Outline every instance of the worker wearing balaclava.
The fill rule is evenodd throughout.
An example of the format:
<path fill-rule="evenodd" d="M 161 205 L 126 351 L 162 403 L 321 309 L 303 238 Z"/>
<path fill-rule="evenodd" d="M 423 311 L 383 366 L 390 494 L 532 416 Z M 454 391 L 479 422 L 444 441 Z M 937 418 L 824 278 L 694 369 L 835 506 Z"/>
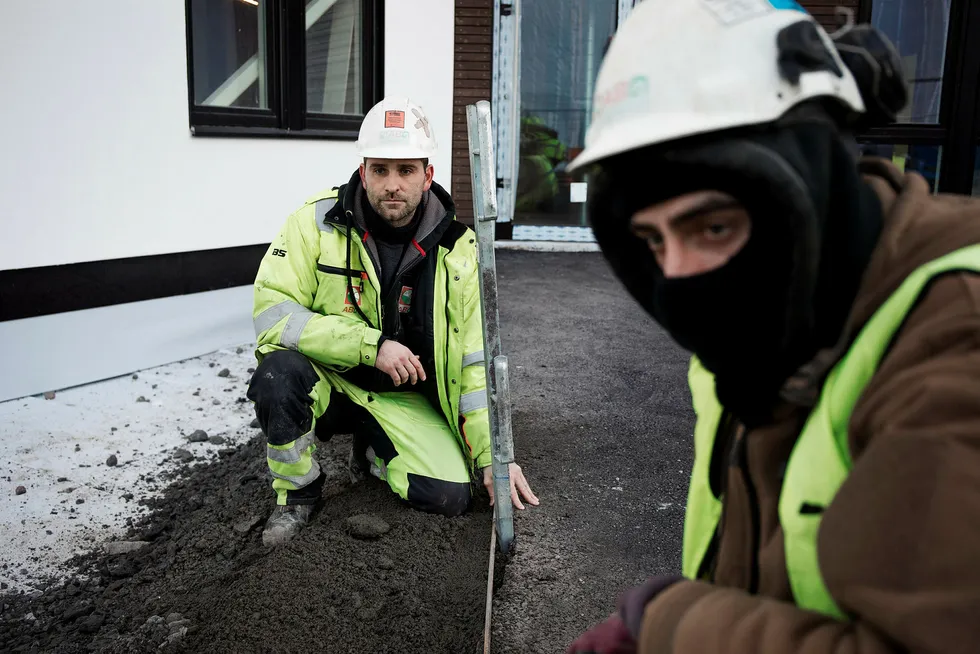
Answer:
<path fill-rule="evenodd" d="M 980 571 L 973 562 L 980 541 L 980 388 L 980 204 L 970 199 L 933 197 L 925 179 L 882 160 L 858 160 L 853 131 L 892 120 L 907 98 L 897 54 L 884 37 L 866 26 L 845 26 L 832 38 L 794 2 L 783 0 L 731 3 L 702 0 L 640 3 L 614 38 L 600 71 L 586 147 L 570 168 L 592 167 L 589 218 L 602 252 L 631 295 L 692 357 L 689 379 L 697 422 L 683 546 L 683 575 L 660 575 L 623 594 L 618 612 L 577 639 L 568 652 L 671 654 L 828 654 L 839 652 L 970 651 L 965 643 L 980 643 L 980 628 L 971 616 L 980 610 Z"/>

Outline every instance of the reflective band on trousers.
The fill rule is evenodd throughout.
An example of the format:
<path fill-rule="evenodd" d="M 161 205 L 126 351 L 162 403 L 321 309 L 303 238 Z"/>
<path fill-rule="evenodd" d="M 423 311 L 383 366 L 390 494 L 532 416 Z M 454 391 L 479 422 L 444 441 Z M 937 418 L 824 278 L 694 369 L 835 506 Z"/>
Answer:
<path fill-rule="evenodd" d="M 487 407 L 487 393 L 485 389 L 464 394 L 460 396 L 459 409 L 459 413 L 462 414 L 479 409 Z"/>
<path fill-rule="evenodd" d="M 274 326 L 286 316 L 295 316 L 299 318 L 306 316 L 308 320 L 314 313 L 296 302 L 286 300 L 265 310 L 253 319 L 253 323 L 257 339 L 263 333 Z M 305 327 L 306 321 L 302 321 L 302 326 Z"/>
<path fill-rule="evenodd" d="M 271 445 L 267 445 L 267 456 L 270 460 L 285 464 L 293 464 L 297 463 L 301 460 L 301 456 L 314 442 L 314 434 L 312 431 L 300 436 L 288 449 L 278 449 Z"/>
<path fill-rule="evenodd" d="M 475 352 L 465 355 L 462 360 L 462 367 L 465 367 L 473 365 L 480 364 L 484 363 L 485 358 L 483 349 Z"/>
<path fill-rule="evenodd" d="M 305 487 L 314 481 L 320 473 L 319 464 L 313 460 L 310 471 L 304 475 L 294 476 L 285 475 L 278 473 L 270 467 L 270 472 L 273 477 L 279 479 L 289 482 L 295 485 L 297 489 Z"/>

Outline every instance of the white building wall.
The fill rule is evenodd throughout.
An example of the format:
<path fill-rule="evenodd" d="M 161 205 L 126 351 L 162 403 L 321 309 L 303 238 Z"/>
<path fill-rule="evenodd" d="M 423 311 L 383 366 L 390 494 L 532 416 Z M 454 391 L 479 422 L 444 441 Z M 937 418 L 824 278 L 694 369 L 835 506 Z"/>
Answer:
<path fill-rule="evenodd" d="M 0 58 L 0 212 L 0 270 L 6 270 L 247 245 L 270 242 L 287 215 L 317 190 L 346 182 L 359 161 L 352 141 L 190 136 L 184 3 L 179 0 L 32 0 L 28 2 L 0 2 L 0 40 L 6 54 Z M 114 333 L 128 333 L 127 347 L 73 359 L 70 374 L 52 372 L 59 368 L 43 349 L 23 348 L 0 363 L 0 400 L 125 373 L 134 368 L 201 354 L 216 344 L 191 335 L 154 353 L 159 330 L 146 330 L 135 311 L 121 306 L 93 320 L 83 312 L 0 323 L 6 342 L 19 342 L 44 319 L 44 332 L 64 334 L 59 350 L 91 352 L 93 342 L 112 343 Z M 441 148 L 434 162 L 437 182 L 450 188 L 453 73 L 453 2 L 446 0 L 390 0 L 386 1 L 384 78 L 386 94 L 408 94 L 425 108 Z M 242 294 L 216 292 L 227 301 L 238 298 L 226 307 L 240 327 L 221 326 L 230 343 L 250 336 L 250 306 L 239 303 Z M 10 372 L 24 368 L 50 370 L 25 382 Z M 170 298 L 167 311 L 180 311 L 180 303 Z M 84 335 L 72 330 L 79 324 L 87 325 Z M 143 353 L 133 351 L 142 342 Z"/>
<path fill-rule="evenodd" d="M 0 251 L 0 270 L 247 245 L 270 241 L 286 215 L 317 190 L 345 182 L 358 162 L 353 141 L 194 137 L 189 132 L 184 2 L 177 0 L 33 0 L 0 3 L 0 39 L 6 55 L 0 58 L 0 204 L 4 246 Z M 449 188 L 453 76 L 453 3 L 448 0 L 390 0 L 386 3 L 385 94 L 408 93 L 426 109 L 442 149 L 435 161 L 438 182 Z"/>

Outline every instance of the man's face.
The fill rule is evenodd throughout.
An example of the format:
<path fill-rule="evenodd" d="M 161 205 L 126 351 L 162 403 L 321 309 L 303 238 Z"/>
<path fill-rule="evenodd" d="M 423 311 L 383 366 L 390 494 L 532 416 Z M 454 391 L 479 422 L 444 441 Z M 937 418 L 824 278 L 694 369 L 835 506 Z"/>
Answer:
<path fill-rule="evenodd" d="M 386 220 L 394 227 L 400 227 L 409 223 L 424 194 L 431 186 L 435 169 L 430 165 L 425 167 L 420 159 L 401 160 L 383 159 L 367 159 L 360 165 L 360 176 L 370 204 L 377 214 Z"/>
<path fill-rule="evenodd" d="M 751 221 L 748 212 L 732 196 L 716 191 L 699 191 L 680 196 L 636 212 L 631 219 L 631 230 L 635 236 L 646 241 L 665 277 L 670 278 L 688 277 L 706 273 L 721 267 L 744 247 L 751 233 Z"/>

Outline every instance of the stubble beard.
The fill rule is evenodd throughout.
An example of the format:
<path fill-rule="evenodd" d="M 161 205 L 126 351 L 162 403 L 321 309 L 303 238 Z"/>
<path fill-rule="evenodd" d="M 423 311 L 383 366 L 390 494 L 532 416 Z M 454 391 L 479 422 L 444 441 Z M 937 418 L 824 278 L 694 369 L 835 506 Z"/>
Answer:
<path fill-rule="evenodd" d="M 408 224 L 411 220 L 421 200 L 421 198 L 414 202 L 406 198 L 393 198 L 387 194 L 375 197 L 372 197 L 369 193 L 369 202 L 375 212 L 394 227 L 402 227 Z M 398 199 L 404 201 L 399 210 L 393 210 L 387 207 L 383 204 L 385 200 Z"/>

